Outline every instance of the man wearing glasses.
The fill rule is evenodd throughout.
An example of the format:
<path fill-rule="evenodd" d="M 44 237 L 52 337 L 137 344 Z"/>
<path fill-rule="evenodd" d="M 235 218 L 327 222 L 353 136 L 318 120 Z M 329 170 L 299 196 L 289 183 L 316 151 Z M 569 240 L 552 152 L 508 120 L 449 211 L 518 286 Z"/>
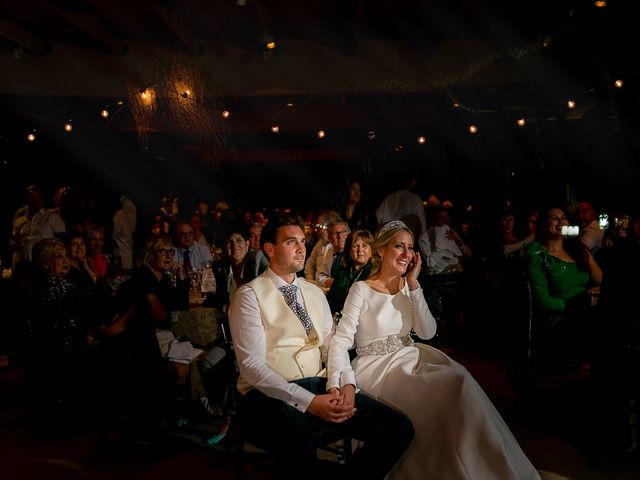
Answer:
<path fill-rule="evenodd" d="M 328 238 L 331 246 L 320 261 L 319 259 L 316 275 L 316 282 L 322 287 L 329 288 L 333 281 L 333 271 L 339 263 L 344 250 L 346 240 L 350 232 L 350 230 L 347 222 L 341 219 L 337 219 L 328 225 Z"/>
<path fill-rule="evenodd" d="M 209 249 L 194 241 L 194 230 L 193 226 L 185 222 L 178 222 L 174 231 L 174 244 L 176 247 L 176 252 L 173 260 L 181 263 L 186 275 L 193 271 L 199 271 L 211 266 L 213 260 Z"/>

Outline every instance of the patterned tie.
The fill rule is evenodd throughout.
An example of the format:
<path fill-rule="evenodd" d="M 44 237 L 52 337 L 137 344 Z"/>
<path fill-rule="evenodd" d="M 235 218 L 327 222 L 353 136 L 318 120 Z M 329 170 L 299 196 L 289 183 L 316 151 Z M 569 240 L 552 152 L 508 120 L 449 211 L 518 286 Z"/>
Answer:
<path fill-rule="evenodd" d="M 184 258 L 183 267 L 185 275 L 189 275 L 191 271 L 192 265 L 191 267 L 190 252 L 189 250 L 185 250 L 184 253 Z"/>
<path fill-rule="evenodd" d="M 298 302 L 296 297 L 297 289 L 297 285 L 287 285 L 279 287 L 279 289 L 283 294 L 283 295 L 287 304 L 299 319 L 308 335 L 311 331 L 313 327 L 313 324 L 309 316 L 303 306 Z"/>

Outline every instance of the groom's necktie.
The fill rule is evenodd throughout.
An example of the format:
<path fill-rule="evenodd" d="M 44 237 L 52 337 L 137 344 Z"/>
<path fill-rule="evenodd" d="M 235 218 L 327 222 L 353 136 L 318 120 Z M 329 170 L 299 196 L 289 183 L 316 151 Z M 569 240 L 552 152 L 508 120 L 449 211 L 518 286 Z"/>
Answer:
<path fill-rule="evenodd" d="M 297 289 L 297 285 L 287 285 L 279 287 L 279 289 L 283 295 L 287 304 L 299 319 L 308 335 L 311 331 L 313 327 L 313 324 L 308 314 L 302 305 L 298 302 L 296 297 Z"/>

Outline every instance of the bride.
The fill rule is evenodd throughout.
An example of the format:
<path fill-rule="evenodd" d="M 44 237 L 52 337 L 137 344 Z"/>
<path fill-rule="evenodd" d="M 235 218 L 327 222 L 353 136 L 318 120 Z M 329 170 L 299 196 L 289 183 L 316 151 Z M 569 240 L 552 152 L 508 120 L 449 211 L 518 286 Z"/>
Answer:
<path fill-rule="evenodd" d="M 422 344 L 414 344 L 410 336 L 412 328 L 420 338 L 430 339 L 436 333 L 436 322 L 427 305 L 417 279 L 422 263 L 419 253 L 414 251 L 412 233 L 402 221 L 393 221 L 381 226 L 373 244 L 374 264 L 370 277 L 365 281 L 358 281 L 351 288 L 345 303 L 342 317 L 329 348 L 327 388 L 338 389 L 350 383 L 354 373 L 359 388 L 370 395 L 392 405 L 407 414 L 413 422 L 416 434 L 406 458 L 391 474 L 394 479 L 432 478 L 441 480 L 478 479 L 540 479 L 539 475 L 527 458 L 490 400 L 465 368 L 435 348 Z M 357 356 L 350 365 L 348 350 L 352 348 L 355 340 Z"/>

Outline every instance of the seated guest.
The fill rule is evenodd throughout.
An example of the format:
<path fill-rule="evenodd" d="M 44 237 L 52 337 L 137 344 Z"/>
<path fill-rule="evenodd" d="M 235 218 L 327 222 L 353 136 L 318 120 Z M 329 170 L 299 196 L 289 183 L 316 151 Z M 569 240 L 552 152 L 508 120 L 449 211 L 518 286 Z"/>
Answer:
<path fill-rule="evenodd" d="M 138 301 L 142 302 L 148 310 L 157 328 L 169 328 L 169 312 L 176 310 L 185 310 L 188 306 L 189 280 L 184 271 L 182 263 L 175 261 L 174 257 L 176 251 L 168 237 L 160 237 L 147 246 L 142 267 L 135 271 L 131 279 L 126 282 L 131 282 L 137 293 Z"/>
<path fill-rule="evenodd" d="M 318 287 L 295 275 L 305 266 L 305 239 L 302 222 L 297 216 L 283 216 L 269 219 L 261 235 L 262 246 L 271 263 L 265 273 L 237 290 L 230 309 L 230 325 L 240 373 L 238 388 L 241 395 L 238 401 L 240 428 L 252 436 L 252 440 L 271 451 L 275 456 L 277 471 L 276 479 L 300 478 L 301 471 L 314 478 L 320 478 L 316 462 L 314 432 L 330 430 L 337 434 L 348 434 L 353 438 L 364 441 L 364 445 L 356 451 L 347 466 L 349 478 L 383 479 L 393 467 L 411 442 L 413 430 L 407 418 L 395 410 L 361 393 L 356 393 L 354 378 L 343 378 L 342 388 L 327 392 L 321 353 L 328 347 L 332 326 L 330 309 L 323 293 Z"/>
<path fill-rule="evenodd" d="M 37 412 L 46 418 L 68 418 L 77 414 L 86 406 L 87 396 L 90 392 L 91 378 L 89 361 L 92 357 L 90 345 L 92 340 L 86 323 L 83 298 L 78 289 L 65 278 L 69 271 L 70 265 L 65 244 L 60 239 L 44 239 L 34 245 L 33 256 L 35 274 L 28 286 L 28 317 L 31 329 L 30 348 L 26 360 L 26 374 L 33 392 L 33 398 L 37 400 Z"/>
<path fill-rule="evenodd" d="M 456 231 L 449 226 L 450 219 L 448 210 L 443 206 L 429 207 L 430 226 L 419 237 L 419 246 L 424 258 L 426 279 L 425 288 L 425 293 L 438 321 L 440 340 L 444 339 L 448 341 L 457 340 L 466 324 L 464 316 L 464 297 L 465 279 L 463 260 L 471 255 L 471 251 L 464 243 Z"/>
<path fill-rule="evenodd" d="M 371 269 L 371 262 L 373 238 L 372 234 L 367 230 L 356 230 L 349 235 L 345 244 L 345 251 L 349 255 L 343 255 L 341 259 L 338 267 L 335 271 L 334 280 L 327 294 L 327 299 L 333 313 L 341 312 L 348 293 L 351 286 L 355 281 L 364 280 L 368 277 Z"/>
<path fill-rule="evenodd" d="M 316 242 L 309 254 L 304 269 L 304 275 L 307 280 L 313 283 L 317 284 L 317 280 L 318 268 L 321 264 L 323 259 L 331 247 L 328 237 L 328 223 L 334 223 L 339 217 L 337 213 L 333 211 L 329 211 L 318 215 L 314 228 L 314 233 L 317 238 Z"/>
<path fill-rule="evenodd" d="M 470 255 L 470 251 L 465 245 L 455 230 L 450 227 L 449 213 L 445 207 L 430 207 L 430 226 L 419 238 L 419 243 L 420 249 L 424 256 L 428 274 L 433 275 L 445 273 L 456 273 L 463 271 L 462 260 L 463 258 Z"/>
<path fill-rule="evenodd" d="M 515 231 L 516 221 L 515 212 L 509 209 L 504 211 L 501 217 L 501 232 L 502 236 L 501 241 L 503 257 L 521 256 L 526 246 L 533 242 L 535 235 L 535 221 L 531 224 L 531 217 L 529 220 L 529 229 L 525 238 L 517 237 Z"/>
<path fill-rule="evenodd" d="M 569 225 L 568 220 L 563 210 L 559 208 L 548 208 L 539 212 L 535 241 L 527 247 L 528 272 L 535 311 L 539 322 L 537 322 L 539 337 L 543 338 L 549 348 L 554 346 L 562 349 L 584 346 L 585 336 L 592 333 L 590 329 L 588 308 L 590 304 L 587 293 L 588 288 L 592 285 L 599 285 L 602 280 L 602 271 L 591 255 L 586 245 L 580 241 L 578 237 L 566 238 L 561 228 Z"/>
<path fill-rule="evenodd" d="M 361 187 L 361 183 L 357 180 L 350 183 L 347 191 L 345 204 L 340 212 L 340 216 L 347 221 L 351 231 L 360 230 L 373 230 L 378 225 L 374 214 L 362 200 Z"/>
<path fill-rule="evenodd" d="M 587 200 L 581 200 L 577 205 L 576 210 L 577 210 L 580 222 L 580 237 L 582 241 L 587 247 L 592 255 L 595 255 L 602 246 L 602 242 L 604 234 L 604 230 L 600 227 L 596 210 L 591 202 Z"/>
<path fill-rule="evenodd" d="M 328 226 L 328 237 L 331 247 L 325 251 L 324 255 L 318 259 L 318 266 L 316 272 L 316 283 L 320 286 L 327 289 L 332 285 L 334 272 L 338 265 L 345 251 L 345 243 L 350 231 L 347 222 L 337 216 L 329 221 Z"/>
<path fill-rule="evenodd" d="M 109 267 L 109 258 L 104 254 L 105 230 L 104 225 L 94 224 L 88 228 L 89 247 L 87 256 L 89 265 L 99 281 L 107 276 Z"/>
<path fill-rule="evenodd" d="M 265 270 L 258 262 L 257 256 L 257 252 L 250 249 L 250 241 L 249 237 L 250 233 L 246 224 L 232 229 L 233 232 L 226 243 L 225 252 L 225 257 L 214 266 L 214 272 L 216 279 L 217 289 L 214 298 L 214 305 L 226 310 L 237 290 L 241 286 L 255 278 Z"/>
<path fill-rule="evenodd" d="M 194 241 L 195 229 L 188 223 L 179 221 L 176 225 L 174 232 L 174 236 L 175 252 L 173 260 L 180 263 L 186 276 L 194 271 L 200 271 L 211 266 L 213 261 L 209 248 L 205 247 Z"/>
<path fill-rule="evenodd" d="M 87 294 L 92 290 L 98 279 L 97 275 L 91 268 L 86 256 L 87 249 L 83 234 L 74 232 L 67 235 L 67 245 L 69 252 L 70 269 L 66 279 L 76 286 L 82 293 Z"/>

